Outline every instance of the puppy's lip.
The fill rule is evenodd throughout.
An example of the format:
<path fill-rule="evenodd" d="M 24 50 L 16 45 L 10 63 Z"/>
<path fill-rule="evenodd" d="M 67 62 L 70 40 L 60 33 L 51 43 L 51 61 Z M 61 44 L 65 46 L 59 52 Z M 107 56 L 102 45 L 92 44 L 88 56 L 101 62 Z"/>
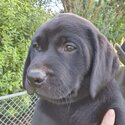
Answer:
<path fill-rule="evenodd" d="M 74 95 L 72 91 L 66 94 L 68 95 L 57 98 L 51 98 L 47 96 L 42 96 L 44 95 L 38 94 L 40 93 L 35 90 L 35 92 L 39 97 L 44 99 L 52 103 L 57 104 L 66 104 L 71 103 L 76 101 L 72 98 L 74 98 Z"/>
<path fill-rule="evenodd" d="M 27 92 L 29 95 L 33 95 L 35 92 L 33 87 L 29 85 L 26 87 Z"/>

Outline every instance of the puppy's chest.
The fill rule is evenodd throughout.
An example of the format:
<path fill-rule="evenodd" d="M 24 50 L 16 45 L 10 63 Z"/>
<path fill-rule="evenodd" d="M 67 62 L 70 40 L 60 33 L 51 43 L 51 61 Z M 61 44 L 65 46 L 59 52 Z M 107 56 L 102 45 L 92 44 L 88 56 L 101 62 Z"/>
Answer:
<path fill-rule="evenodd" d="M 98 119 L 94 117 L 100 117 L 98 118 L 99 120 L 101 115 L 99 116 L 96 110 L 92 110 L 94 109 L 89 105 L 83 106 L 82 107 L 77 105 L 73 106 L 72 105 L 68 105 L 63 107 L 64 106 L 56 106 L 50 105 L 52 106 L 48 106 L 50 107 L 46 109 L 44 107 L 44 112 L 50 117 L 58 124 L 56 125 L 99 125 L 99 121 L 101 120 L 96 121 L 95 119 Z"/>

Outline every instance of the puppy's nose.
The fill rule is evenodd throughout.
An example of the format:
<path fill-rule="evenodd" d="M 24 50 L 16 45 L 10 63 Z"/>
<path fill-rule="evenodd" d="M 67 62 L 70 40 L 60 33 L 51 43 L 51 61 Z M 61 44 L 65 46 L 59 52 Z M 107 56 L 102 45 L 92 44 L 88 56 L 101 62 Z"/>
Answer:
<path fill-rule="evenodd" d="M 29 70 L 28 75 L 27 73 L 27 77 L 29 81 L 31 84 L 36 86 L 37 87 L 41 86 L 42 82 L 46 79 L 47 76 L 45 71 L 40 70 L 36 69 L 38 70 Z"/>

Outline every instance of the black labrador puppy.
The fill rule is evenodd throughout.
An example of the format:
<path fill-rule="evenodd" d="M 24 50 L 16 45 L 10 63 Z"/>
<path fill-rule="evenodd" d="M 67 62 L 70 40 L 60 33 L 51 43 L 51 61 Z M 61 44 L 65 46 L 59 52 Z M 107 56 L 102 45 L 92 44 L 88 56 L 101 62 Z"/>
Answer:
<path fill-rule="evenodd" d="M 27 90 L 29 94 L 36 93 L 40 98 L 36 106 L 35 111 L 33 118 L 32 125 L 100 125 L 102 119 L 107 110 L 111 108 L 115 109 L 116 113 L 116 118 L 115 125 L 125 125 L 125 105 L 124 100 L 116 83 L 114 78 L 118 68 L 118 60 L 116 55 L 112 47 L 109 43 L 105 36 L 100 33 L 93 24 L 85 19 L 73 14 L 63 13 L 65 14 L 60 14 L 53 19 L 49 21 L 39 28 L 36 33 L 32 40 L 29 50 L 24 69 L 23 80 L 25 89 Z"/>

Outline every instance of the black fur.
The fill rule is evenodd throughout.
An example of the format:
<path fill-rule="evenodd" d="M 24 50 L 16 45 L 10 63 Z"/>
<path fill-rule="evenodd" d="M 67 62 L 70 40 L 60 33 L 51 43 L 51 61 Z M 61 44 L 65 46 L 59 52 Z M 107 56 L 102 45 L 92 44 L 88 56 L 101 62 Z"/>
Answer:
<path fill-rule="evenodd" d="M 24 87 L 28 92 L 30 94 L 34 93 L 34 92 L 40 96 L 40 98 L 36 106 L 35 112 L 33 118 L 32 125 L 100 125 L 104 115 L 108 109 L 112 108 L 115 109 L 116 114 L 116 118 L 115 125 L 125 125 L 125 107 L 124 100 L 116 83 L 114 78 L 118 68 L 118 60 L 116 55 L 112 47 L 109 43 L 105 36 L 100 33 L 92 23 L 80 17 L 73 14 L 64 13 L 57 16 L 53 19 L 49 21 L 39 28 L 33 38 L 29 51 L 25 65 L 24 70 L 23 79 Z"/>

